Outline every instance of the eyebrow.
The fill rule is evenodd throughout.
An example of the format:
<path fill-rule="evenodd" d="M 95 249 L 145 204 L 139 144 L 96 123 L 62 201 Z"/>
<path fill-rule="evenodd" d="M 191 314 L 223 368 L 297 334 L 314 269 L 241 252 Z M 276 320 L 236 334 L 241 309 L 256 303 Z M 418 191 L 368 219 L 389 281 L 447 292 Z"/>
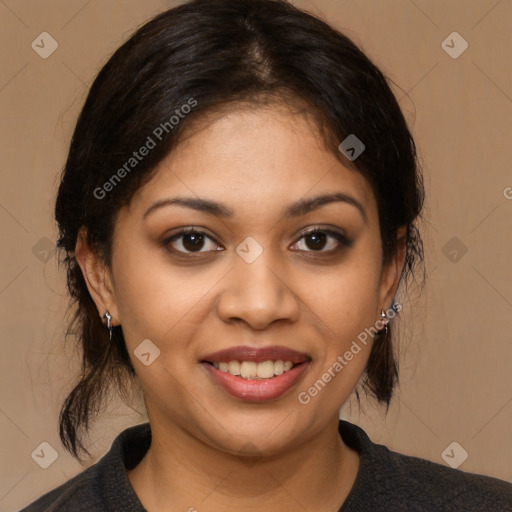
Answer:
<path fill-rule="evenodd" d="M 336 193 L 318 195 L 314 197 L 300 200 L 289 205 L 282 214 L 285 218 L 298 217 L 306 214 L 325 205 L 338 202 L 346 203 L 355 207 L 361 215 L 365 223 L 367 223 L 367 217 L 366 212 L 362 204 L 355 198 L 345 193 L 335 192 Z M 234 212 L 224 204 L 203 198 L 181 197 L 173 197 L 159 200 L 152 204 L 144 213 L 143 218 L 145 218 L 153 212 L 158 209 L 172 205 L 176 205 L 190 208 L 211 215 L 223 218 L 230 218 L 234 216 Z"/>

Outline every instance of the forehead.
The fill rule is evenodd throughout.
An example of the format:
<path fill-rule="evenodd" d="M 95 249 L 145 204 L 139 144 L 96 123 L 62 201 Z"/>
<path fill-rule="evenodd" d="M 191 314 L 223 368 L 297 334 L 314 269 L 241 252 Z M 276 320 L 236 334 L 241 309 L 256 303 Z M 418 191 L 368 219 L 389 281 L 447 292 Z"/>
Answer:
<path fill-rule="evenodd" d="M 231 204 L 236 213 L 246 210 L 252 215 L 268 210 L 269 204 L 280 205 L 305 197 L 335 191 L 350 194 L 364 204 L 370 215 L 377 212 L 373 192 L 368 182 L 358 171 L 347 167 L 326 148 L 315 124 L 311 119 L 280 105 L 254 108 L 239 108 L 205 116 L 189 126 L 181 141 L 158 166 L 151 179 L 135 194 L 129 210 L 144 208 L 147 204 L 158 200 L 169 194 L 205 197 Z"/>

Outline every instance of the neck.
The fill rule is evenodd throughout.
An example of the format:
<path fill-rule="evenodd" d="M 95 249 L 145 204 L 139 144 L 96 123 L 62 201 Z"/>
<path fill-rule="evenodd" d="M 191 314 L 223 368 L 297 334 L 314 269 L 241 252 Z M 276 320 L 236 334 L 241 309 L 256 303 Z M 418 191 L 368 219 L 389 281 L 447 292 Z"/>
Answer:
<path fill-rule="evenodd" d="M 314 437 L 287 452 L 267 457 L 238 457 L 213 448 L 179 427 L 152 423 L 152 439 L 151 446 L 143 460 L 127 474 L 135 491 L 146 510 L 163 512 L 204 510 L 224 512 L 240 509 L 248 511 L 290 512 L 298 509 L 317 510 L 320 502 L 324 512 L 337 512 L 353 486 L 359 466 L 359 455 L 344 443 L 338 433 L 338 418 L 333 418 L 328 427 Z"/>

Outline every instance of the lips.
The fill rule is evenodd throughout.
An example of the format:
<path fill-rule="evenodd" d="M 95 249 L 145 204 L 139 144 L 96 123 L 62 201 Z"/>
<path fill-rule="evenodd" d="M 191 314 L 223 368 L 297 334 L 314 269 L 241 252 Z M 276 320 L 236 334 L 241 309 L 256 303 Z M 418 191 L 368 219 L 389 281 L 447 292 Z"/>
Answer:
<path fill-rule="evenodd" d="M 307 355 L 282 346 L 259 347 L 239 346 L 206 355 L 200 362 L 210 376 L 211 381 L 233 397 L 246 401 L 259 402 L 274 400 L 283 396 L 293 388 L 310 365 L 312 359 Z M 218 363 L 233 361 L 250 361 L 256 363 L 261 363 L 267 361 L 289 361 L 294 364 L 292 368 L 279 375 L 265 379 L 251 378 L 243 378 L 218 369 Z"/>
<path fill-rule="evenodd" d="M 235 360 L 240 361 L 252 361 L 257 363 L 272 360 L 277 360 L 290 361 L 295 364 L 305 363 L 303 362 L 311 361 L 311 357 L 304 353 L 301 353 L 283 346 L 254 347 L 246 346 L 237 346 L 206 355 L 202 359 L 203 362 L 216 363 Z"/>

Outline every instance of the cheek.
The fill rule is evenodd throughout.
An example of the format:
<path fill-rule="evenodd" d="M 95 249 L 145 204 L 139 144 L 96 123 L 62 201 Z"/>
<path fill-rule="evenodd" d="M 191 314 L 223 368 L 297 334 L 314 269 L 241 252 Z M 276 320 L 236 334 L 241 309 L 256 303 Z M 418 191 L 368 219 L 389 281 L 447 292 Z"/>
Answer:
<path fill-rule="evenodd" d="M 354 252 L 350 259 L 329 273 L 324 275 L 315 283 L 315 287 L 309 295 L 311 305 L 320 317 L 334 333 L 342 334 L 344 338 L 358 333 L 353 330 L 363 329 L 376 322 L 375 313 L 378 308 L 380 272 L 379 264 L 375 258 L 367 257 L 362 254 Z"/>
<path fill-rule="evenodd" d="M 167 318 L 169 324 L 176 315 L 175 307 L 182 303 L 175 280 L 169 270 L 165 271 L 152 255 L 142 249 L 143 245 L 126 243 L 122 240 L 117 240 L 113 250 L 112 267 L 116 299 L 120 320 L 127 345 L 132 346 L 146 338 L 156 339 L 160 331 L 159 327 L 163 318 Z"/>
<path fill-rule="evenodd" d="M 219 271 L 201 271 L 196 268 L 175 267 L 166 260 L 165 255 L 154 251 L 146 251 L 140 248 L 142 244 L 126 247 L 121 257 L 113 258 L 113 272 L 118 310 L 126 343 L 130 353 L 143 339 L 151 339 L 164 353 L 171 339 L 174 353 L 187 349 L 186 341 L 189 330 L 200 324 L 206 313 L 206 308 L 208 292 L 222 276 Z M 181 339 L 184 347 L 179 347 Z"/>
<path fill-rule="evenodd" d="M 345 403 L 360 379 L 366 367 L 371 350 L 373 339 L 369 329 L 374 326 L 376 321 L 375 314 L 377 303 L 375 288 L 376 277 L 372 273 L 358 272 L 354 271 L 342 275 L 331 285 L 329 297 L 323 295 L 317 298 L 316 310 L 321 320 L 323 336 L 323 342 L 316 352 L 316 363 L 309 377 L 297 392 L 298 402 L 315 408 L 315 417 L 319 418 L 328 415 Z"/>
<path fill-rule="evenodd" d="M 308 306 L 319 318 L 324 341 L 317 355 L 318 364 L 315 379 L 323 376 L 330 380 L 329 374 L 343 375 L 343 378 L 334 379 L 333 389 L 338 390 L 329 396 L 335 401 L 341 398 L 345 399 L 359 379 L 366 365 L 370 352 L 373 338 L 368 333 L 378 320 L 378 290 L 380 282 L 380 262 L 378 258 L 379 251 L 371 251 L 368 244 L 361 244 L 357 251 L 354 251 L 344 264 L 317 280 Z"/>

